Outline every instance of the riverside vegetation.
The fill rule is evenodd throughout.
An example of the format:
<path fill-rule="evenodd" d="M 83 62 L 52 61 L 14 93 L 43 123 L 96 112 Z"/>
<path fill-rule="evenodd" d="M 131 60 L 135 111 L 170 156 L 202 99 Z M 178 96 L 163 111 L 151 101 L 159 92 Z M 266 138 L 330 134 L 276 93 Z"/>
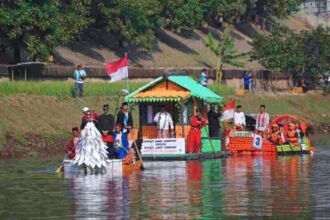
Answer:
<path fill-rule="evenodd" d="M 99 113 L 102 113 L 102 107 L 104 103 L 109 103 L 112 115 L 123 100 L 121 95 L 121 90 L 127 86 L 125 81 L 110 84 L 103 81 L 97 82 L 87 81 L 85 87 L 85 97 L 81 98 L 72 98 L 73 83 L 70 81 L 56 81 L 28 82 L 19 81 L 15 82 L 0 82 L 0 158 L 16 158 L 39 157 L 46 157 L 63 154 L 65 144 L 70 136 L 71 127 L 79 126 L 82 114 L 81 111 L 82 107 L 87 106 Z M 238 103 L 242 105 L 246 113 L 256 113 L 260 104 L 265 104 L 270 115 L 274 116 L 285 113 L 294 114 L 303 117 L 315 126 L 319 130 L 327 130 L 330 123 L 330 101 L 329 97 L 317 92 L 312 91 L 307 94 L 301 95 L 291 95 L 289 94 L 277 96 L 269 94 L 258 95 L 250 94 L 243 96 L 235 96 L 233 88 L 214 85 L 210 85 L 211 90 L 224 97 L 226 101 L 235 98 Z M 129 84 L 131 92 L 146 82 L 141 81 L 131 80 Z M 138 125 L 138 108 L 133 109 L 133 117 L 136 125 Z"/>

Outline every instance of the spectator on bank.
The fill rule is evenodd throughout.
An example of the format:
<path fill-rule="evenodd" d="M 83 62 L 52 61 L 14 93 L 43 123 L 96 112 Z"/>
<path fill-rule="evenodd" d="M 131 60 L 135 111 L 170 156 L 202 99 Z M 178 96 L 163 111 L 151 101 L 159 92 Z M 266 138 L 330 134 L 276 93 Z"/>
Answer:
<path fill-rule="evenodd" d="M 255 76 L 251 74 L 250 81 L 250 88 L 252 92 L 255 92 L 256 90 L 256 81 Z"/>
<path fill-rule="evenodd" d="M 249 91 L 250 82 L 251 74 L 246 71 L 245 71 L 243 75 L 243 78 L 244 90 Z"/>
<path fill-rule="evenodd" d="M 200 84 L 204 86 L 205 87 L 207 87 L 208 81 L 208 70 L 204 68 L 201 73 L 200 80 Z"/>
<path fill-rule="evenodd" d="M 82 97 L 83 95 L 84 80 L 87 76 L 86 72 L 85 71 L 82 66 L 83 65 L 78 65 L 76 70 L 74 71 L 75 87 L 74 91 L 75 93 L 75 97 Z"/>

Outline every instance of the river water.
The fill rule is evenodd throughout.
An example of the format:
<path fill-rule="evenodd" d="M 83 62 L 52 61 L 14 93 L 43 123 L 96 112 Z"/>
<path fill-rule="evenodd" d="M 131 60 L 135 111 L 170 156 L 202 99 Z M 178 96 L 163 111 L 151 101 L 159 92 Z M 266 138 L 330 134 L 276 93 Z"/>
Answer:
<path fill-rule="evenodd" d="M 325 144 L 317 146 L 317 151 L 314 155 L 292 156 L 264 156 L 254 157 L 248 156 L 214 160 L 200 161 L 145 162 L 146 170 L 126 177 L 88 176 L 72 177 L 55 176 L 54 172 L 56 161 L 52 160 L 13 160 L 0 162 L 0 219 L 253 219 L 257 218 L 278 219 L 330 219 L 330 144 Z"/>

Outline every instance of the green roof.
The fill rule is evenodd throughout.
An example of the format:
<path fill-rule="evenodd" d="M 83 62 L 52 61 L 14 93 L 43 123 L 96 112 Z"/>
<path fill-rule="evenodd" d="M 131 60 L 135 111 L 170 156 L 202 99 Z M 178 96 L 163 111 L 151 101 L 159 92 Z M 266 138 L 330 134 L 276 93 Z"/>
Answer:
<path fill-rule="evenodd" d="M 223 98 L 215 93 L 209 89 L 203 86 L 197 82 L 189 76 L 181 76 L 173 75 L 168 77 L 168 80 L 174 83 L 191 92 L 191 96 L 200 99 L 202 99 L 208 103 L 221 103 L 223 102 Z M 126 96 L 126 101 L 131 102 L 145 102 L 176 101 L 180 101 L 179 99 L 171 98 L 168 99 L 168 100 L 164 98 L 160 99 L 152 98 L 134 98 L 134 94 L 135 95 L 155 85 L 159 82 L 160 82 L 165 78 L 161 77 L 159 77 L 154 80 L 141 87 L 135 91 Z"/>

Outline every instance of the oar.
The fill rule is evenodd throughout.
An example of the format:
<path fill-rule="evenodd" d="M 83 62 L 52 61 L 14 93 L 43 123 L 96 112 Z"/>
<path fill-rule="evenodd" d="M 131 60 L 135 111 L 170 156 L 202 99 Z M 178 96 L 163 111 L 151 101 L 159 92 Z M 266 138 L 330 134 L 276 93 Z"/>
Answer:
<path fill-rule="evenodd" d="M 56 170 L 57 175 L 58 174 L 61 173 L 63 165 L 64 160 L 70 155 L 66 154 L 65 155 L 61 164 Z M 75 144 L 72 149 L 74 152 L 76 147 L 80 141 L 79 139 L 76 144 Z"/>
<path fill-rule="evenodd" d="M 68 154 L 65 154 L 65 155 L 60 166 L 56 169 L 56 173 L 58 174 L 62 172 L 63 163 L 64 161 L 68 156 Z"/>
<path fill-rule="evenodd" d="M 137 147 L 136 141 L 134 140 L 133 139 L 133 144 L 136 151 L 138 155 L 139 159 L 141 162 L 141 170 L 144 170 L 145 169 L 143 165 L 143 161 L 140 153 Z"/>

